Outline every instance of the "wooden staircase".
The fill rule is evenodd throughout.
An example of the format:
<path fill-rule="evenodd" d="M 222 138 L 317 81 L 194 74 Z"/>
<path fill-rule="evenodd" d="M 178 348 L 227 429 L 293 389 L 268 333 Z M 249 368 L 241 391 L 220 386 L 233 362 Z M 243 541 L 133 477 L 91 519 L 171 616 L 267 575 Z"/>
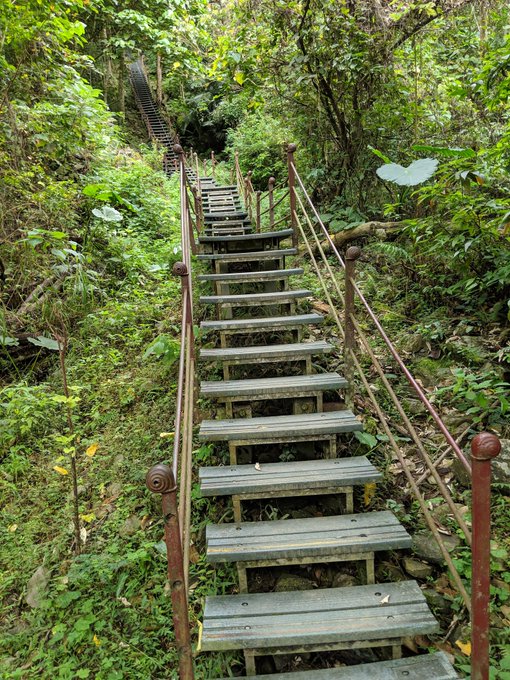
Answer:
<path fill-rule="evenodd" d="M 217 186 L 209 179 L 202 183 L 204 222 L 198 259 L 210 264 L 211 272 L 197 277 L 208 289 L 200 299 L 212 316 L 200 325 L 210 345 L 199 352 L 204 368 L 217 364 L 224 380 L 205 380 L 201 385 L 202 396 L 212 400 L 218 414 L 225 415 L 201 422 L 199 437 L 202 442 L 214 442 L 225 457 L 223 466 L 200 468 L 201 493 L 206 496 L 231 496 L 235 522 L 207 526 L 207 559 L 214 563 L 235 562 L 239 573 L 239 594 L 207 597 L 205 605 L 201 646 L 203 651 L 244 650 L 247 675 L 266 680 L 281 677 L 287 680 L 379 679 L 447 680 L 458 677 L 443 653 L 401 659 L 403 638 L 437 632 L 438 625 L 415 581 L 376 584 L 375 560 L 377 552 L 409 548 L 412 539 L 390 511 L 362 512 L 354 505 L 354 489 L 381 480 L 381 474 L 365 456 L 346 456 L 346 438 L 363 427 L 359 416 L 336 401 L 336 410 L 324 410 L 324 394 L 346 389 L 347 381 L 336 372 L 314 372 L 314 361 L 332 352 L 332 346 L 324 340 L 307 338 L 310 327 L 317 328 L 324 320 L 321 314 L 299 311 L 296 305 L 310 297 L 310 291 L 302 287 L 290 288 L 290 281 L 304 271 L 287 263 L 297 252 L 292 246 L 292 229 L 255 234 L 235 186 Z M 253 592 L 253 572 L 266 567 L 359 562 L 365 585 L 281 592 Z M 256 676 L 256 656 L 378 648 L 389 650 L 381 654 L 390 660 L 338 668 Z M 330 495 L 338 499 L 342 514 L 247 522 L 250 505 L 262 499 L 298 499 L 306 496 L 323 497 Z"/>

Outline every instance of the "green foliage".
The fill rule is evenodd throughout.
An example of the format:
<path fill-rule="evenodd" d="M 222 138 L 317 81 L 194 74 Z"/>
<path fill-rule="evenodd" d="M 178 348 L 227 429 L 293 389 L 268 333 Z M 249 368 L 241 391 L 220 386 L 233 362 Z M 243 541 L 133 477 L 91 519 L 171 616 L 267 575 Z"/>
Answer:
<path fill-rule="evenodd" d="M 255 188 L 266 190 L 269 177 L 274 176 L 277 184 L 283 181 L 287 174 L 286 161 L 286 146 L 291 140 L 290 130 L 270 116 L 258 112 L 249 115 L 234 129 L 228 133 L 228 150 L 231 155 L 236 151 L 239 155 L 240 167 L 245 175 L 250 169 L 253 173 L 252 180 Z"/>
<path fill-rule="evenodd" d="M 454 384 L 437 389 L 435 394 L 443 401 L 446 395 L 449 399 L 449 403 L 455 406 L 460 411 L 470 416 L 473 423 L 481 423 L 488 425 L 503 422 L 510 407 L 510 402 L 508 398 L 510 384 L 502 380 L 492 372 L 481 372 L 475 375 L 467 373 L 462 369 L 455 369 L 453 373 L 456 380 Z"/>

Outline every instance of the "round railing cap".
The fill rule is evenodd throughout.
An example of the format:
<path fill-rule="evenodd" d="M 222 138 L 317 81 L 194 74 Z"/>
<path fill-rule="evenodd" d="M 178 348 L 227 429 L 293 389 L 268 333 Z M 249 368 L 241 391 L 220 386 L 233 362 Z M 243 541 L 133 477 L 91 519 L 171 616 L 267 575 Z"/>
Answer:
<path fill-rule="evenodd" d="M 487 432 L 483 432 L 476 435 L 471 442 L 471 454 L 473 459 L 480 460 L 489 460 L 498 456 L 501 450 L 501 443 L 499 439 L 495 434 Z"/>
<path fill-rule="evenodd" d="M 361 250 L 362 249 L 357 246 L 350 246 L 347 250 L 345 255 L 346 259 L 350 260 L 354 260 L 358 259 L 361 255 Z"/>
<path fill-rule="evenodd" d="M 181 154 L 183 153 L 183 149 L 181 145 L 179 144 L 174 144 L 173 149 L 176 154 Z"/>
<path fill-rule="evenodd" d="M 145 482 L 150 492 L 164 494 L 174 491 L 176 487 L 174 476 L 171 468 L 165 464 L 161 463 L 153 466 L 147 473 Z"/>
<path fill-rule="evenodd" d="M 293 153 L 297 150 L 297 144 L 293 143 L 290 143 L 288 146 L 288 152 Z"/>
<path fill-rule="evenodd" d="M 188 270 L 186 264 L 183 262 L 175 262 L 172 268 L 172 274 L 176 276 L 185 276 L 188 274 Z"/>
<path fill-rule="evenodd" d="M 269 184 L 273 184 L 273 186 L 276 181 L 275 177 L 271 176 L 268 181 Z"/>

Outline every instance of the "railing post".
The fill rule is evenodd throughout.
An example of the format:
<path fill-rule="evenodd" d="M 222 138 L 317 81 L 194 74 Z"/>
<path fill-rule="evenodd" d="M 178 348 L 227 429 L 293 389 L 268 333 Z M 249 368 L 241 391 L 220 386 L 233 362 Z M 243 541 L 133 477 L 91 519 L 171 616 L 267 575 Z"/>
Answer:
<path fill-rule="evenodd" d="M 146 478 L 146 485 L 150 491 L 161 494 L 165 533 L 165 540 L 167 552 L 168 578 L 171 590 L 172 610 L 175 637 L 179 660 L 179 674 L 180 680 L 193 680 L 194 678 L 188 609 L 183 561 L 183 554 L 180 533 L 177 503 L 177 485 L 171 468 L 163 464 L 159 464 L 152 467 L 148 472 Z"/>
<path fill-rule="evenodd" d="M 268 183 L 268 188 L 269 210 L 269 214 L 270 228 L 274 227 L 274 192 L 275 178 L 270 176 Z"/>
<path fill-rule="evenodd" d="M 292 239 L 294 248 L 297 246 L 298 236 L 297 232 L 296 209 L 295 177 L 294 166 L 294 154 L 297 148 L 297 144 L 289 144 L 287 150 L 288 181 L 290 204 L 290 212 L 291 226 L 293 230 L 293 235 Z"/>
<path fill-rule="evenodd" d="M 245 203 L 248 213 L 250 219 L 251 221 L 253 216 L 252 213 L 252 206 L 251 183 L 251 178 L 252 172 L 248 170 L 245 180 Z"/>
<path fill-rule="evenodd" d="M 352 246 L 347 249 L 345 256 L 345 307 L 344 312 L 345 316 L 344 323 L 344 357 L 345 377 L 348 382 L 346 393 L 346 405 L 352 408 L 354 395 L 354 364 L 352 356 L 356 346 L 355 329 L 353 318 L 355 306 L 353 281 L 355 276 L 356 260 L 361 256 L 361 249 L 356 246 Z"/>
<path fill-rule="evenodd" d="M 256 231 L 259 232 L 261 231 L 261 191 L 258 190 L 256 193 Z"/>
<path fill-rule="evenodd" d="M 490 584 L 490 546 L 491 524 L 490 510 L 491 488 L 491 460 L 499 455 L 501 448 L 501 443 L 496 435 L 483 431 L 474 437 L 471 444 L 472 462 L 472 531 L 473 535 L 472 550 L 472 637 L 471 676 L 472 680 L 488 680 L 489 676 Z"/>
<path fill-rule="evenodd" d="M 215 152 L 213 151 L 211 151 L 211 160 L 212 174 L 213 180 L 215 177 L 215 168 L 216 164 L 215 157 Z"/>

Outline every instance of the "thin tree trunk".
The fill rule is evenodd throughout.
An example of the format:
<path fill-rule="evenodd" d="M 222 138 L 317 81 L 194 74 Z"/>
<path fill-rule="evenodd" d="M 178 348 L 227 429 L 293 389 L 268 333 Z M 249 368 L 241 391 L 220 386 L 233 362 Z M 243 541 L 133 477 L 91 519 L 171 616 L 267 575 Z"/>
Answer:
<path fill-rule="evenodd" d="M 124 82 L 125 74 L 125 62 L 124 53 L 122 52 L 119 57 L 118 68 L 118 86 L 119 108 L 120 112 L 125 113 L 125 86 Z"/>
<path fill-rule="evenodd" d="M 157 88 L 156 95 L 158 104 L 161 104 L 163 100 L 163 87 L 162 82 L 163 78 L 162 69 L 162 60 L 161 53 L 158 52 L 156 56 L 156 68 Z"/>

